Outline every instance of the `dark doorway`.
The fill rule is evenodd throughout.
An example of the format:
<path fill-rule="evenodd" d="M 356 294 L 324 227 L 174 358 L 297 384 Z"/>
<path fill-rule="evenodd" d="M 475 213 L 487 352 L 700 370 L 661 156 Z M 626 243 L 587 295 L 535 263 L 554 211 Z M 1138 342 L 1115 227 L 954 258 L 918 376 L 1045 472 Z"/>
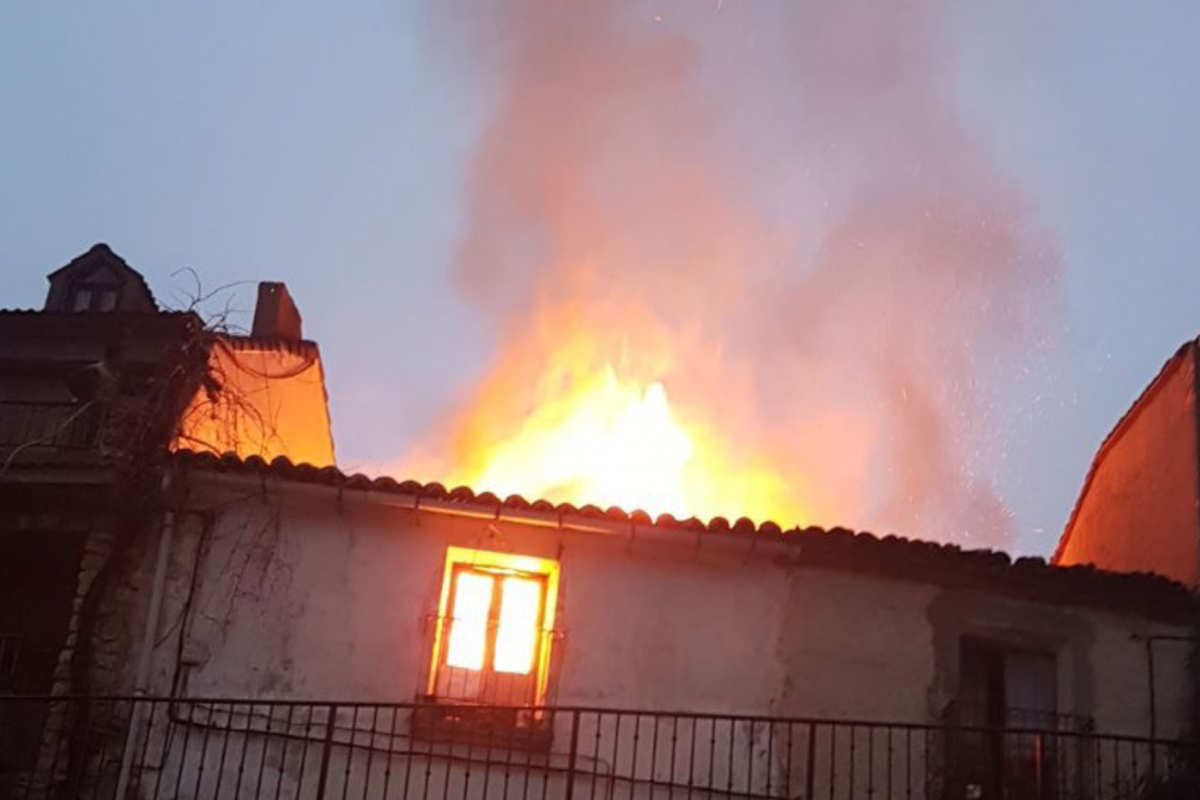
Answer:
<path fill-rule="evenodd" d="M 954 735 L 950 764 L 955 795 L 983 800 L 1013 800 L 1032 798 L 1051 800 L 1056 797 L 1058 746 L 1054 733 L 1060 728 L 1057 707 L 1057 663 L 1053 653 L 1017 649 L 971 639 L 962 641 L 959 690 L 950 721 L 963 729 Z"/>
<path fill-rule="evenodd" d="M 66 639 L 83 548 L 83 534 L 38 530 L 0 531 L 0 694 L 49 694 L 52 688 L 55 666 Z M 45 711 L 44 703 L 4 705 L 0 711 L 6 715 L 0 724 L 0 790 L 5 786 L 6 774 L 19 764 L 28 763 L 37 745 Z"/>

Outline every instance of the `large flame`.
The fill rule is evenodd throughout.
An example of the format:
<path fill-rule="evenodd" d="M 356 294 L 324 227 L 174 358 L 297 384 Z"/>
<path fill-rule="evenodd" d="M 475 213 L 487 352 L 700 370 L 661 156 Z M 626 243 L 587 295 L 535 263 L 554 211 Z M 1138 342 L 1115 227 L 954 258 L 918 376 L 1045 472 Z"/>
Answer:
<path fill-rule="evenodd" d="M 484 465 L 473 484 L 495 487 L 504 493 L 525 492 L 572 501 L 622 505 L 687 515 L 692 507 L 685 486 L 684 471 L 695 450 L 692 438 L 673 415 L 662 382 L 643 384 L 635 380 L 618 378 L 611 364 L 534 410 L 512 439 L 495 447 L 484 458 Z"/>
<path fill-rule="evenodd" d="M 503 496 L 514 494 L 560 502 L 644 510 L 653 515 L 668 513 L 680 519 L 745 516 L 795 524 L 807 517 L 794 480 L 790 485 L 758 455 L 723 442 L 703 415 L 711 412 L 709 403 L 690 402 L 676 409 L 663 375 L 671 369 L 670 359 L 660 352 L 654 359 L 606 356 L 603 332 L 562 328 L 549 358 L 521 366 L 502 364 L 480 393 L 457 432 L 457 457 L 449 479 Z"/>
<path fill-rule="evenodd" d="M 656 3 L 653 15 L 642 0 L 493 0 L 455 18 L 469 38 L 469 51 L 495 102 L 470 156 L 454 275 L 496 336 L 496 357 L 468 399 L 407 463 L 403 472 L 498 492 L 683 515 L 770 518 L 782 524 L 848 525 L 936 538 L 1004 544 L 1015 528 L 997 487 L 1005 445 L 996 428 L 996 399 L 1015 365 L 1028 370 L 1058 273 L 1055 249 L 1026 210 L 1022 192 L 1000 170 L 957 107 L 942 30 L 955 5 L 945 0 L 838 0 L 769 4 Z"/>

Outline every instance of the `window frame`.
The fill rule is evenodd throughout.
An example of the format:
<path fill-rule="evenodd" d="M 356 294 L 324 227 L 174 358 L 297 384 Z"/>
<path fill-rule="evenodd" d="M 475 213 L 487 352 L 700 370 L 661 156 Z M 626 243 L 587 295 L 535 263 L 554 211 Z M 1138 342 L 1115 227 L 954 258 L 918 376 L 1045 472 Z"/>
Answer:
<path fill-rule="evenodd" d="M 72 283 L 68 291 L 68 308 L 71 313 L 114 313 L 120 308 L 122 284 L 111 282 L 94 282 L 83 280 Z M 108 308 L 103 308 L 105 297 L 111 298 L 113 304 Z M 80 299 L 86 299 L 86 304 L 80 305 Z"/>
<path fill-rule="evenodd" d="M 548 686 L 551 659 L 554 643 L 553 635 L 560 568 L 556 560 L 452 546 L 447 548 L 427 685 L 427 696 L 437 702 L 473 702 L 485 705 L 539 706 L 544 703 Z M 522 673 L 499 672 L 494 669 L 495 641 L 499 631 L 498 619 L 500 605 L 497 600 L 501 592 L 502 580 L 495 580 L 489 611 L 483 666 L 479 671 L 481 684 L 477 699 L 438 695 L 439 679 L 449 670 L 475 671 L 468 668 L 451 666 L 447 663 L 452 616 L 458 576 L 465 572 L 483 573 L 498 576 L 516 576 L 540 582 L 540 602 L 532 667 L 528 674 L 531 684 L 530 696 L 519 701 L 511 702 L 489 698 L 487 690 L 489 681 L 494 684 L 500 676 L 522 676 Z"/>
<path fill-rule="evenodd" d="M 484 639 L 482 666 L 477 671 L 482 673 L 533 674 L 536 670 L 541 643 L 535 639 L 533 660 L 529 670 L 524 673 L 514 673 L 497 669 L 495 664 L 497 644 L 500 632 L 501 608 L 503 601 L 503 579 L 513 577 L 538 584 L 538 607 L 535 616 L 535 630 L 542 633 L 546 601 L 546 574 L 492 568 L 474 565 L 456 564 L 453 568 L 451 579 L 451 594 L 448 600 L 448 613 L 444 619 L 449 635 L 453 636 L 453 627 L 458 620 L 452 616 L 455 608 L 461 579 L 464 574 L 484 575 L 492 581 Z M 444 648 L 441 665 L 459 669 L 473 669 L 449 665 L 450 646 Z"/>
<path fill-rule="evenodd" d="M 1012 714 L 1028 715 L 1029 722 L 1019 727 L 1035 727 L 1048 724 L 1052 730 L 1071 716 L 1060 711 L 1061 693 L 1059 670 L 1060 656 L 1056 649 L 1004 642 L 981 637 L 965 636 L 959 642 L 959 673 L 956 705 L 963 711 L 983 711 L 983 718 L 975 723 L 1003 728 L 1013 725 Z M 1012 674 L 1011 665 L 1020 658 L 1044 660 L 1050 668 L 1045 686 L 1050 696 L 1050 709 L 1037 709 L 1014 705 L 1009 694 L 1009 681 Z M 976 668 L 982 668 L 984 700 L 980 708 L 966 708 L 977 704 L 965 703 L 963 695 L 966 681 L 967 663 L 974 660 Z M 968 721 L 960 717 L 959 722 Z"/>

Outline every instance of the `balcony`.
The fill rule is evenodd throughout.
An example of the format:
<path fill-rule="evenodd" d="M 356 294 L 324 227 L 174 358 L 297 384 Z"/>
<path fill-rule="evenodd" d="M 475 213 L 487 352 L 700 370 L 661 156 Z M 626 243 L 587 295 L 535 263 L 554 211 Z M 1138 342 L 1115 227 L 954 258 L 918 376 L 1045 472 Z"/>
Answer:
<path fill-rule="evenodd" d="M 1196 796 L 1194 747 L 1180 743 L 1084 732 L 972 728 L 862 721 L 717 715 L 568 707 L 458 706 L 454 723 L 441 732 L 414 725 L 419 704 L 158 698 L 0 698 L 0 797 L 179 798 L 395 798 L 399 800 L 600 800 L 735 798 L 750 800 L 852 800 L 1142 800 Z M 508 727 L 488 724 L 499 715 L 542 727 L 550 733 L 550 746 L 530 748 Z M 1000 760 L 1001 772 L 988 774 L 976 760 L 980 740 L 1023 758 Z M 466 730 L 476 716 L 481 724 L 473 733 Z"/>
<path fill-rule="evenodd" d="M 99 442 L 103 424 L 103 416 L 99 407 L 94 405 L 73 403 L 0 401 L 0 450 L 19 450 L 23 452 L 36 450 L 85 451 L 96 447 Z"/>

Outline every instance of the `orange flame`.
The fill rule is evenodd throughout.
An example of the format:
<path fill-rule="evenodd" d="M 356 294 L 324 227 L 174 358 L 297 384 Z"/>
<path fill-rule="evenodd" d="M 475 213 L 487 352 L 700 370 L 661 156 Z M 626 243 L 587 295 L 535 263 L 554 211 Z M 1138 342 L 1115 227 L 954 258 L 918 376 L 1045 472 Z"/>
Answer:
<path fill-rule="evenodd" d="M 557 344 L 514 349 L 529 362 L 499 364 L 458 428 L 456 459 L 450 481 L 505 496 L 513 494 L 559 502 L 645 510 L 653 515 L 668 513 L 679 519 L 746 516 L 793 525 L 809 518 L 798 488 L 766 465 L 765 459 L 730 447 L 714 434 L 718 426 L 707 424 L 708 404 L 692 402 L 676 407 L 667 388 L 671 359 L 664 357 L 632 364 L 625 347 L 617 360 L 603 357 L 603 333 L 557 328 Z"/>

